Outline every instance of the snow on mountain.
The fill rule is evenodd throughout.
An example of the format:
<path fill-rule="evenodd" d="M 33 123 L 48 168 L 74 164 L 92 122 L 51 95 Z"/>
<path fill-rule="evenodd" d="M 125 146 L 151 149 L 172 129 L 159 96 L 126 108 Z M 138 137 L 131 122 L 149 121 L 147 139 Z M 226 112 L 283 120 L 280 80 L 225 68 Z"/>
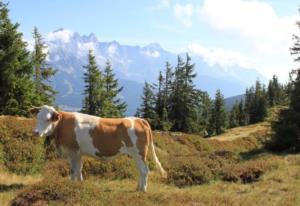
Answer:
<path fill-rule="evenodd" d="M 59 93 L 57 96 L 57 104 L 70 108 L 80 108 L 82 103 L 83 81 L 83 65 L 87 65 L 87 57 L 89 48 L 93 50 L 100 69 L 103 69 L 105 62 L 109 59 L 112 63 L 113 68 L 116 75 L 124 89 L 121 95 L 128 104 L 128 115 L 133 115 L 137 107 L 140 103 L 140 98 L 144 81 L 152 82 L 156 81 L 158 72 L 165 69 L 165 64 L 167 60 L 175 67 L 177 59 L 177 54 L 164 50 L 158 43 L 153 43 L 143 47 L 137 46 L 122 45 L 116 41 L 108 42 L 100 42 L 94 34 L 86 35 L 81 35 L 66 29 L 59 29 L 47 35 L 46 42 L 49 48 L 49 52 L 48 63 L 53 67 L 58 70 L 53 80 L 53 84 L 55 88 Z M 226 97 L 240 94 L 244 92 L 246 87 L 254 83 L 257 78 L 264 81 L 266 79 L 254 69 L 244 68 L 240 65 L 230 65 L 225 68 L 218 64 L 209 64 L 204 57 L 195 52 L 191 52 L 192 60 L 196 65 L 197 77 L 195 83 L 201 89 L 207 91 L 212 95 L 215 93 L 216 89 L 220 89 Z M 184 58 L 184 54 L 180 54 Z"/>

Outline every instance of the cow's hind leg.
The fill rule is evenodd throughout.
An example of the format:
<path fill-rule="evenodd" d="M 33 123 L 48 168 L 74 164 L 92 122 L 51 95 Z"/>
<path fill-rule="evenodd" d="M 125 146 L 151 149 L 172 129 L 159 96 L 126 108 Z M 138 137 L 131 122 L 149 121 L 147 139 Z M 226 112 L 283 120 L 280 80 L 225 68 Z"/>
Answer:
<path fill-rule="evenodd" d="M 148 175 L 149 171 L 148 167 L 145 162 L 141 157 L 137 157 L 136 156 L 135 161 L 137 165 L 137 167 L 139 171 L 140 177 L 139 176 L 138 189 L 140 191 L 145 192 L 147 191 L 147 187 Z"/>
<path fill-rule="evenodd" d="M 83 180 L 82 173 L 82 165 L 81 156 L 77 154 L 75 155 L 71 155 L 70 159 L 71 171 L 71 179 L 74 181 L 81 181 Z"/>

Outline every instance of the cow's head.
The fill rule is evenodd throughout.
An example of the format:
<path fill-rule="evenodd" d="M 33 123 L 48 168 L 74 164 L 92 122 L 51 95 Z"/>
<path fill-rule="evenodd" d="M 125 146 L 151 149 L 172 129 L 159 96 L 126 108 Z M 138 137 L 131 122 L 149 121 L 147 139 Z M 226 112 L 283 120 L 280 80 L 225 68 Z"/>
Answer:
<path fill-rule="evenodd" d="M 44 136 L 48 136 L 52 134 L 54 131 L 57 124 L 57 121 L 59 121 L 60 117 L 59 113 L 52 107 L 51 106 L 43 105 L 45 106 L 31 108 L 30 111 L 31 114 L 36 115 L 37 119 L 37 124 L 35 130 L 34 128 L 34 132 L 35 134 L 40 136 L 40 137 Z"/>

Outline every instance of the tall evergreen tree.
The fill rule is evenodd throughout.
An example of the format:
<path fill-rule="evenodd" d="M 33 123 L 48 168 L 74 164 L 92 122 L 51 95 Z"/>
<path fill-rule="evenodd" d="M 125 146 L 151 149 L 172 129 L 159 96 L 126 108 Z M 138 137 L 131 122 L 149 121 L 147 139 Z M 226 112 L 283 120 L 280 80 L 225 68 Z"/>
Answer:
<path fill-rule="evenodd" d="M 196 96 L 195 103 L 194 108 L 195 106 L 195 115 L 193 119 L 193 124 L 194 122 L 193 128 L 195 129 L 192 131 L 198 133 L 201 132 L 205 135 L 207 135 L 207 131 L 209 126 L 209 123 L 211 115 L 211 110 L 212 102 L 207 92 L 204 92 L 200 90 L 196 90 L 195 92 Z"/>
<path fill-rule="evenodd" d="M 171 99 L 170 104 L 170 117 L 173 124 L 172 130 L 177 131 L 178 131 L 182 130 L 183 126 L 183 121 L 182 117 L 187 114 L 185 114 L 182 107 L 183 107 L 183 88 L 184 82 L 183 77 L 184 63 L 181 57 L 179 56 L 178 55 L 177 62 L 177 66 L 175 67 L 174 76 L 174 80 L 172 83 L 172 91 L 170 99 Z"/>
<path fill-rule="evenodd" d="M 239 114 L 238 118 L 239 126 L 243 126 L 246 125 L 246 117 L 244 105 L 244 101 L 242 99 L 239 103 L 238 108 L 239 106 Z"/>
<path fill-rule="evenodd" d="M 247 114 L 247 123 L 252 124 L 263 121 L 267 114 L 267 104 L 268 106 L 267 99 L 267 95 L 266 91 L 265 86 L 261 85 L 260 81 L 258 80 L 257 80 L 254 88 L 253 86 L 246 90 L 245 106 L 245 110 Z"/>
<path fill-rule="evenodd" d="M 37 95 L 37 99 L 36 105 L 43 105 L 45 104 L 52 105 L 54 102 L 56 92 L 55 91 L 52 87 L 53 86 L 49 85 L 50 79 L 56 72 L 53 68 L 49 67 L 46 62 L 46 58 L 48 54 L 44 51 L 47 47 L 45 43 L 43 41 L 41 34 L 39 33 L 37 28 L 35 27 L 33 32 L 33 36 L 35 44 L 34 45 L 34 49 L 32 53 L 32 61 L 34 69 L 34 73 L 35 91 Z"/>
<path fill-rule="evenodd" d="M 267 91 L 269 107 L 270 105 L 271 107 L 276 105 L 281 104 L 283 103 L 285 99 L 283 90 L 283 86 L 280 84 L 276 75 L 273 75 L 272 79 L 269 82 Z"/>
<path fill-rule="evenodd" d="M 85 69 L 84 76 L 85 89 L 83 95 L 84 93 L 84 98 L 82 112 L 93 115 L 100 115 L 99 107 L 100 108 L 104 107 L 103 106 L 103 79 L 102 74 L 98 68 L 96 62 L 95 57 L 92 50 L 89 50 L 88 59 L 88 64 L 82 67 Z"/>
<path fill-rule="evenodd" d="M 173 130 L 177 130 L 186 132 L 190 132 L 194 128 L 191 128 L 193 117 L 195 114 L 195 86 L 193 80 L 196 76 L 194 69 L 194 64 L 191 64 L 191 60 L 190 56 L 186 53 L 186 60 L 184 63 L 178 55 L 177 66 L 175 70 L 175 75 L 173 85 L 172 87 L 173 91 L 172 99 L 171 112 L 174 124 L 173 126 Z"/>
<path fill-rule="evenodd" d="M 279 113 L 277 120 L 273 121 L 272 125 L 273 134 L 271 142 L 268 145 L 269 148 L 275 151 L 282 151 L 286 150 L 299 151 L 300 149 L 300 68 L 293 70 L 290 74 L 290 81 L 288 85 L 286 90 L 290 99 L 290 103 L 289 108 L 282 109 Z M 300 62 L 300 39 L 299 35 L 293 35 L 294 43 L 293 48 L 290 48 L 292 54 L 295 58 L 293 59 L 297 62 Z M 299 28 L 300 28 L 300 21 L 296 21 Z"/>
<path fill-rule="evenodd" d="M 156 112 L 159 118 L 162 119 L 162 118 L 164 111 L 165 108 L 163 107 L 165 106 L 164 103 L 165 100 L 163 88 L 165 83 L 165 80 L 163 76 L 161 70 L 159 73 L 158 82 L 156 98 Z"/>
<path fill-rule="evenodd" d="M 29 109 L 34 102 L 33 101 L 36 97 L 34 90 L 34 84 L 32 80 L 33 73 L 32 69 L 32 65 L 30 61 L 30 53 L 26 49 L 26 43 L 22 39 L 22 34 L 18 30 L 19 24 L 11 22 L 9 18 L 9 12 L 7 8 L 7 5 L 0 1 L 0 71 L 0 115 L 6 114 L 13 115 L 27 115 Z"/>
<path fill-rule="evenodd" d="M 113 72 L 111 64 L 108 60 L 103 74 L 103 84 L 104 88 L 103 95 L 103 106 L 100 110 L 100 115 L 106 117 L 122 117 L 126 111 L 127 107 L 126 103 L 119 97 L 120 93 L 123 89 L 123 87 L 119 87 L 118 83 L 118 79 L 116 79 L 115 75 Z"/>
<path fill-rule="evenodd" d="M 224 98 L 220 90 L 217 90 L 216 94 L 215 95 L 215 99 L 213 105 L 212 105 L 210 122 L 209 129 L 209 134 L 212 135 L 216 134 L 216 135 L 220 134 L 224 132 L 227 126 L 227 113 L 225 107 Z"/>
<path fill-rule="evenodd" d="M 145 82 L 143 90 L 142 101 L 140 108 L 138 108 L 137 112 L 140 117 L 147 119 L 153 128 L 155 129 L 158 127 L 157 122 L 158 116 L 155 110 L 156 99 L 153 86 L 147 82 Z"/>
<path fill-rule="evenodd" d="M 239 118 L 240 116 L 240 108 L 238 102 L 236 102 L 230 112 L 229 121 L 229 127 L 231 128 L 238 127 L 240 124 Z"/>

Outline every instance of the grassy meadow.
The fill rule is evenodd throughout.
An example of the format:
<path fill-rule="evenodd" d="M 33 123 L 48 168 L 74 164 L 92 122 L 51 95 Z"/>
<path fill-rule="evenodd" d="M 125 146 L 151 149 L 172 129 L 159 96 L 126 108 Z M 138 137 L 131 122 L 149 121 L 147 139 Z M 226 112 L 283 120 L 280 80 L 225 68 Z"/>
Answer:
<path fill-rule="evenodd" d="M 296 154 L 271 154 L 263 148 L 271 135 L 270 126 L 268 122 L 228 130 L 225 134 L 208 139 L 195 135 L 189 135 L 181 133 L 154 132 L 154 139 L 158 156 L 168 173 L 167 180 L 160 177 L 159 172 L 155 170 L 150 153 L 148 157 L 150 170 L 148 193 L 136 192 L 137 172 L 133 160 L 124 155 L 111 161 L 98 161 L 88 158 L 84 158 L 83 176 L 85 180 L 81 182 L 71 182 L 68 177 L 69 171 L 67 162 L 56 157 L 52 143 L 41 138 L 33 137 L 31 133 L 35 120 L 29 119 L 5 116 L 0 118 L 0 205 L 132 205 L 187 205 L 236 206 L 273 205 L 284 206 L 300 205 L 300 155 Z"/>

